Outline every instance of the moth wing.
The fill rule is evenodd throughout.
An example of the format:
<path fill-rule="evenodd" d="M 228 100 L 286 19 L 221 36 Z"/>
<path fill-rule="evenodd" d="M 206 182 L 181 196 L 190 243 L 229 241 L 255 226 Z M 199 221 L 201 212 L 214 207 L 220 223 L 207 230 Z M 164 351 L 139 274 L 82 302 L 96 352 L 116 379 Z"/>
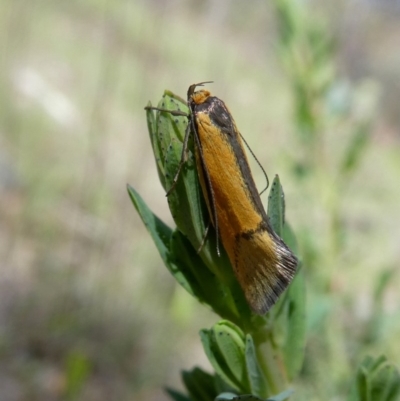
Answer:
<path fill-rule="evenodd" d="M 248 303 L 253 311 L 259 314 L 265 314 L 274 304 L 283 291 L 286 289 L 293 277 L 297 266 L 297 259 L 278 236 L 274 233 L 270 234 L 266 229 L 250 234 L 242 235 L 237 238 L 237 246 L 235 254 L 235 273 L 240 284 L 243 290 Z"/>

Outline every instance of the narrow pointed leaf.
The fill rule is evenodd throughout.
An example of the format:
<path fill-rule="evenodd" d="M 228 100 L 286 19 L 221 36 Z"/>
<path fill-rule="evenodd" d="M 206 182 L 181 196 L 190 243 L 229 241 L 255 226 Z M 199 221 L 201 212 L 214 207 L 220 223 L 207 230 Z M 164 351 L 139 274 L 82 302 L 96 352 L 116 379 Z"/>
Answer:
<path fill-rule="evenodd" d="M 251 335 L 247 333 L 246 338 L 246 342 L 245 357 L 248 380 L 250 384 L 250 389 L 251 393 L 256 395 L 261 396 L 268 393 L 266 386 L 267 386 L 267 382 L 263 375 L 259 365 L 257 357 L 253 339 Z"/>
<path fill-rule="evenodd" d="M 140 216 L 147 229 L 152 237 L 155 244 L 165 264 L 168 264 L 169 256 L 169 247 L 170 241 L 172 234 L 172 229 L 168 226 L 151 211 L 141 197 L 134 188 L 129 185 L 128 184 L 127 189 L 130 197 L 133 204 Z"/>
<path fill-rule="evenodd" d="M 281 237 L 283 233 L 283 226 L 285 217 L 285 210 L 284 195 L 282 187 L 280 183 L 279 177 L 280 176 L 276 175 L 273 180 L 268 200 L 268 212 L 267 212 L 271 226 L 276 233 Z"/>
<path fill-rule="evenodd" d="M 152 146 L 156 164 L 158 174 L 161 184 L 165 190 L 165 170 L 164 166 L 163 155 L 160 148 L 160 143 L 158 139 L 157 126 L 155 115 L 153 110 L 147 108 L 146 112 L 146 116 L 149 135 Z M 147 105 L 147 107 L 152 107 L 151 101 Z"/>
<path fill-rule="evenodd" d="M 296 275 L 289 288 L 286 300 L 286 336 L 282 349 L 287 373 L 289 380 L 293 380 L 299 373 L 304 360 L 306 337 L 306 315 L 305 292 L 304 272 L 301 269 Z"/>
<path fill-rule="evenodd" d="M 128 185 L 128 192 L 131 199 L 142 220 L 150 234 L 156 246 L 165 265 L 178 282 L 191 294 L 195 296 L 195 292 L 193 288 L 195 284 L 191 278 L 185 276 L 185 269 L 180 269 L 178 265 L 174 263 L 170 246 L 173 232 L 171 228 L 169 227 L 150 210 L 140 196 L 134 189 L 134 188 Z"/>

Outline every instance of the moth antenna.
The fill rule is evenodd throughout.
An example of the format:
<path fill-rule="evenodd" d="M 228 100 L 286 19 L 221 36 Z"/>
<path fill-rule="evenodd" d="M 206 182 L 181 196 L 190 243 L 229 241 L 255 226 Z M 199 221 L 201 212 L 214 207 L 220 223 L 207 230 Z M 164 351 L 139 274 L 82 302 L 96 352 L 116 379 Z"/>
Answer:
<path fill-rule="evenodd" d="M 265 188 L 261 191 L 259 195 L 260 195 L 266 191 L 268 189 L 269 185 L 269 179 L 267 174 L 265 170 L 260 162 L 250 147 L 245 139 L 239 131 L 239 134 L 241 138 L 257 163 L 261 169 L 266 179 L 267 184 Z"/>
<path fill-rule="evenodd" d="M 189 86 L 187 94 L 188 102 L 189 100 L 195 91 L 196 87 L 200 86 L 204 86 L 204 84 L 213 83 L 213 81 L 204 81 L 199 83 L 193 84 L 190 86 Z"/>

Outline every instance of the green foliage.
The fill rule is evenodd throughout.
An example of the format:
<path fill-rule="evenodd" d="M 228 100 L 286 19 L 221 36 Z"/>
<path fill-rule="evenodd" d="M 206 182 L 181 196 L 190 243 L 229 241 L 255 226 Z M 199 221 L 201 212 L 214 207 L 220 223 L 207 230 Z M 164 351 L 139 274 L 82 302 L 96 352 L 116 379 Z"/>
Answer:
<path fill-rule="evenodd" d="M 368 356 L 363 360 L 358 369 L 351 393 L 347 401 L 395 401 L 399 400 L 400 394 L 400 376 L 399 372 L 395 366 L 387 361 L 387 359 L 383 356 L 375 358 Z"/>

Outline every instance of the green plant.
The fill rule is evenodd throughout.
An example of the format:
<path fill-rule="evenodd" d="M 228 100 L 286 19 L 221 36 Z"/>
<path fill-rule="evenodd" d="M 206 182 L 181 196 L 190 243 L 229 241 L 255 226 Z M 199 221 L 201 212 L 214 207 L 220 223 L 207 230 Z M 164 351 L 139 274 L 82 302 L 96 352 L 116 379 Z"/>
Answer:
<path fill-rule="evenodd" d="M 290 287 L 266 316 L 259 316 L 252 313 L 234 276 L 232 268 L 223 249 L 217 256 L 215 232 L 211 229 L 206 241 L 200 252 L 196 252 L 202 242 L 209 220 L 205 203 L 201 191 L 192 152 L 184 166 L 175 188 L 168 196 L 168 203 L 177 228 L 174 230 L 167 226 L 150 211 L 133 187 L 128 187 L 129 195 L 154 241 L 166 266 L 179 283 L 202 303 L 209 305 L 222 319 L 210 329 L 203 329 L 200 334 L 205 352 L 215 371 L 213 376 L 197 368 L 182 375 L 191 400 L 230 399 L 247 393 L 263 399 L 274 396 L 271 400 L 287 399 L 288 387 L 301 368 L 303 358 L 305 338 L 305 303 L 304 278 L 301 268 Z M 188 119 L 183 116 L 176 117 L 167 112 L 147 110 L 148 125 L 160 180 L 165 190 L 170 188 L 181 158 L 183 139 Z M 285 241 L 296 254 L 297 250 L 294 234 L 284 219 L 284 198 L 280 178 L 276 176 L 271 187 L 268 206 L 268 213 L 272 227 Z M 166 90 L 158 108 L 187 112 L 186 102 Z M 170 390 L 170 394 L 177 400 L 184 396 Z"/>
<path fill-rule="evenodd" d="M 362 362 L 358 368 L 352 389 L 348 397 L 348 401 L 395 401 L 399 399 L 400 393 L 400 375 L 396 367 L 389 363 L 384 356 L 381 356 L 376 358 L 366 357 Z"/>
<path fill-rule="evenodd" d="M 306 339 L 305 296 L 304 274 L 301 266 L 292 283 L 276 305 L 263 317 L 252 313 L 235 278 L 225 252 L 221 248 L 221 256 L 217 255 L 215 233 L 212 228 L 204 245 L 198 253 L 209 220 L 205 203 L 202 194 L 193 157 L 193 142 L 188 160 L 183 167 L 175 188 L 168 196 L 168 203 L 177 228 L 173 230 L 160 220 L 146 205 L 140 196 L 132 187 L 128 186 L 128 191 L 132 201 L 154 241 L 166 266 L 181 286 L 202 303 L 212 308 L 222 319 L 210 328 L 201 330 L 200 335 L 205 352 L 215 372 L 210 374 L 197 367 L 190 371 L 183 371 L 182 376 L 188 396 L 169 388 L 168 392 L 175 401 L 238 400 L 250 399 L 263 400 L 285 400 L 291 395 L 290 384 L 298 375 L 302 366 Z M 181 158 L 183 140 L 187 124 L 187 118 L 183 116 L 174 116 L 167 110 L 187 112 L 186 102 L 167 90 L 157 107 L 168 111 L 147 111 L 148 126 L 160 180 L 166 192 L 171 186 Z M 351 395 L 351 400 L 368 400 L 379 389 L 390 387 L 390 391 L 381 390 L 381 401 L 392 401 L 400 391 L 393 383 L 398 374 L 396 367 L 390 366 L 390 374 L 387 379 L 375 369 L 364 364 L 359 369 L 357 382 L 376 383 L 379 379 L 379 384 L 361 386 L 357 384 Z M 271 186 L 268 205 L 268 214 L 272 226 L 297 255 L 298 251 L 294 234 L 285 219 L 285 205 L 282 187 L 277 175 Z"/>

